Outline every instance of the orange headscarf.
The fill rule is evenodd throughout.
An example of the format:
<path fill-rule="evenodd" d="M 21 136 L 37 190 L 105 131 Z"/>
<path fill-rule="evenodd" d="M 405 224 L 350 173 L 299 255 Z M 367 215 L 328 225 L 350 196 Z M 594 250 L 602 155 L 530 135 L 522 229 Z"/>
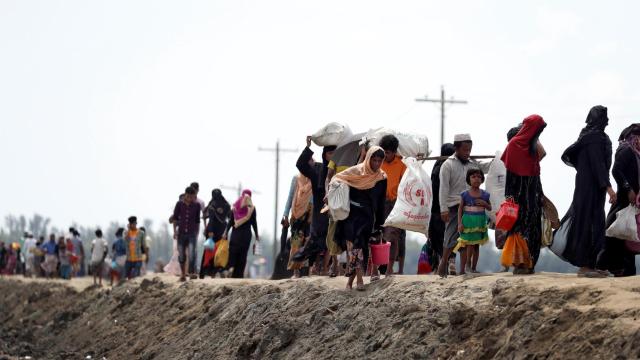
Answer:
<path fill-rule="evenodd" d="M 332 182 L 337 181 L 345 183 L 350 186 L 360 190 L 367 190 L 372 188 L 380 181 L 386 179 L 386 174 L 383 170 L 379 169 L 375 171 L 371 168 L 370 161 L 374 153 L 379 150 L 384 150 L 378 146 L 373 146 L 367 151 L 365 159 L 362 163 L 351 167 L 336 175 L 332 178 Z"/>
<path fill-rule="evenodd" d="M 302 218 L 309 208 L 309 204 L 312 194 L 312 184 L 310 179 L 301 174 L 298 174 L 296 182 L 296 191 L 293 199 L 292 208 L 292 219 L 298 219 Z"/>

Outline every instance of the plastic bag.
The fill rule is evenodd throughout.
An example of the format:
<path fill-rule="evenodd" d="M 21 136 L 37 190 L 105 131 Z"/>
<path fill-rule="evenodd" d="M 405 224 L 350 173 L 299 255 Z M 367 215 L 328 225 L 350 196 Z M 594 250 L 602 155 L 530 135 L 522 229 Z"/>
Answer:
<path fill-rule="evenodd" d="M 629 241 L 639 242 L 638 231 L 638 227 L 635 216 L 639 214 L 640 210 L 632 205 L 630 205 L 616 213 L 616 219 L 606 231 L 606 236 Z"/>
<path fill-rule="evenodd" d="M 334 122 L 331 122 L 322 128 L 312 135 L 312 140 L 316 145 L 321 146 L 337 146 L 343 144 L 347 140 L 351 138 L 352 134 L 350 128 L 346 125 Z"/>
<path fill-rule="evenodd" d="M 328 199 L 328 206 L 330 214 L 333 220 L 338 221 L 346 219 L 350 213 L 350 209 L 349 186 L 345 183 L 337 181 L 333 181 L 329 184 Z"/>
<path fill-rule="evenodd" d="M 213 250 L 215 246 L 215 244 L 212 238 L 208 238 L 203 244 L 205 249 L 208 249 Z"/>
<path fill-rule="evenodd" d="M 398 154 L 406 158 L 411 157 L 428 156 L 430 153 L 428 139 L 426 135 L 417 134 L 398 131 L 387 128 L 371 129 L 362 139 L 363 143 L 368 141 L 373 145 L 378 145 L 381 138 L 387 135 L 393 135 L 397 137 L 399 141 Z"/>
<path fill-rule="evenodd" d="M 509 198 L 502 203 L 496 215 L 496 228 L 505 231 L 510 231 L 517 221 L 519 209 L 519 205 L 514 202 L 513 199 Z"/>
<path fill-rule="evenodd" d="M 497 151 L 494 160 L 491 162 L 485 183 L 485 189 L 490 194 L 492 203 L 497 204 L 502 204 L 505 199 L 506 177 L 507 170 L 504 164 L 500 159 L 502 155 L 502 151 Z M 499 208 L 494 206 L 491 210 L 486 211 L 488 217 L 494 225 L 496 221 L 496 214 Z"/>
<path fill-rule="evenodd" d="M 407 167 L 398 187 L 398 197 L 393 209 L 387 218 L 383 226 L 389 226 L 401 229 L 427 234 L 431 215 L 431 208 L 433 197 L 431 184 L 431 180 L 423 168 L 421 163 L 414 158 L 406 158 L 403 161 Z"/>
<path fill-rule="evenodd" d="M 226 268 L 229 258 L 229 241 L 226 239 L 220 239 L 218 242 L 214 260 L 214 267 Z"/>
<path fill-rule="evenodd" d="M 433 270 L 431 263 L 431 258 L 430 260 L 429 254 L 430 250 L 428 241 L 423 246 L 421 250 L 418 262 L 418 268 L 417 275 L 423 275 L 431 273 Z"/>

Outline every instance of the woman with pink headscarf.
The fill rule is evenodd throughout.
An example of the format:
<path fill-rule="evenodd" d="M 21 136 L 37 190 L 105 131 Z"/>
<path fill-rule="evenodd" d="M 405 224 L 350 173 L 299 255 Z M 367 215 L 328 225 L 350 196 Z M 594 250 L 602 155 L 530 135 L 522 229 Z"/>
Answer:
<path fill-rule="evenodd" d="M 259 239 L 256 210 L 251 198 L 252 194 L 250 190 L 244 190 L 239 198 L 234 204 L 232 208 L 233 215 L 227 226 L 227 228 L 223 237 L 227 238 L 229 230 L 233 228 L 229 242 L 229 259 L 228 268 L 233 278 L 243 278 L 247 260 L 248 252 L 252 237 L 251 230 L 253 228 L 257 243 Z"/>

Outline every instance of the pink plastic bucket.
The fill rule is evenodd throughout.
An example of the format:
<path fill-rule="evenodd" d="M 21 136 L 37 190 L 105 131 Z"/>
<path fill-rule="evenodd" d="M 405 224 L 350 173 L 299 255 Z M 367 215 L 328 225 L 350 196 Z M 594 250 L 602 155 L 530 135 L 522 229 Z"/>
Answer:
<path fill-rule="evenodd" d="M 390 255 L 390 250 L 391 244 L 388 242 L 384 243 L 378 244 L 371 244 L 371 253 L 372 263 L 375 265 L 381 265 L 388 264 Z"/>

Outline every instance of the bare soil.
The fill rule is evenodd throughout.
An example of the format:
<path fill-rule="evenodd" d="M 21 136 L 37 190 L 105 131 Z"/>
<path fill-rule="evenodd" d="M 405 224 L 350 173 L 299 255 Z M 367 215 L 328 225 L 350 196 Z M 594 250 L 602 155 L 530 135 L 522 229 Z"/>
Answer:
<path fill-rule="evenodd" d="M 345 279 L 314 278 L 282 281 L 209 279 L 180 283 L 168 275 L 150 276 L 112 288 L 94 288 L 88 278 L 69 282 L 0 278 L 0 355 L 1 360 L 29 356 L 35 359 L 157 359 L 495 359 L 617 359 L 640 358 L 640 278 L 614 279 L 584 279 L 569 275 L 543 273 L 526 277 L 498 274 L 439 279 L 433 276 L 399 276 L 368 284 L 366 292 L 344 291 Z"/>

